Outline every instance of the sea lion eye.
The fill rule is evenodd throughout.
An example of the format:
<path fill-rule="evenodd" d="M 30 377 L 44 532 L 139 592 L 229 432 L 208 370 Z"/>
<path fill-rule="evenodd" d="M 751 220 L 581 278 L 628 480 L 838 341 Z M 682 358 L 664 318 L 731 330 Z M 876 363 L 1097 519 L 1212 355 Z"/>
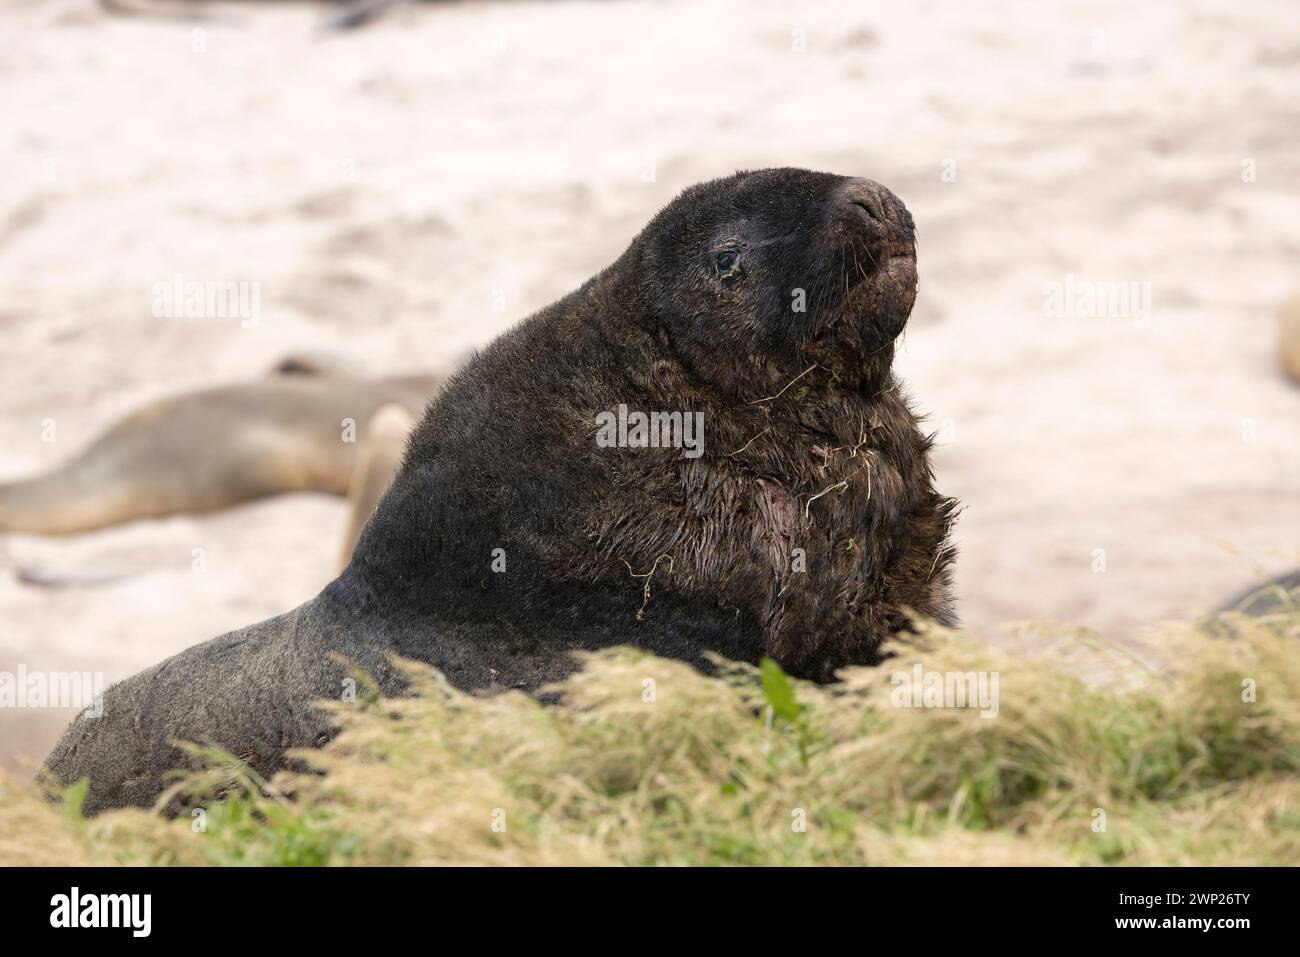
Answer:
<path fill-rule="evenodd" d="M 741 273 L 740 265 L 742 257 L 742 250 L 733 248 L 716 251 L 714 255 L 714 267 L 717 277 L 724 281 L 729 281 L 739 277 Z"/>

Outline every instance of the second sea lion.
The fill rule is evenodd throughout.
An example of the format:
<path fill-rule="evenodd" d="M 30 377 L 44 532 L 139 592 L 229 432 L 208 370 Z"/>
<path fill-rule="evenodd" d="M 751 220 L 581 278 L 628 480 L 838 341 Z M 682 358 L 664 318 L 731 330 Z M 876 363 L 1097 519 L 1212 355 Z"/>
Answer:
<path fill-rule="evenodd" d="M 1284 370 L 1295 383 L 1300 384 L 1300 294 L 1293 296 L 1280 308 L 1278 318 L 1278 359 Z"/>
<path fill-rule="evenodd" d="M 216 509 L 278 493 L 310 490 L 345 496 L 350 489 L 359 449 L 367 442 L 367 425 L 380 407 L 396 404 L 417 417 L 443 380 L 443 376 L 425 375 L 369 380 L 348 374 L 325 357 L 295 356 L 282 361 L 272 376 L 252 383 L 211 388 L 164 399 L 128 415 L 58 469 L 45 474 L 0 485 L 0 531 L 54 535 L 82 532 L 134 520 Z"/>

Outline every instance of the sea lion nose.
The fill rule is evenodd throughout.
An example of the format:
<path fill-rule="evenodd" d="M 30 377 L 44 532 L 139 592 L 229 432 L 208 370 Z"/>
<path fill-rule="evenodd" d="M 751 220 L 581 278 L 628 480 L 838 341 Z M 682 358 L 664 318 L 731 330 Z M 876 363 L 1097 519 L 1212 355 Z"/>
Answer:
<path fill-rule="evenodd" d="M 890 190 L 875 181 L 864 178 L 855 178 L 846 181 L 841 188 L 839 201 L 854 208 L 854 215 L 860 218 L 865 214 L 869 235 L 877 242 L 888 247 L 897 247 L 897 254 L 906 254 L 915 240 L 913 221 L 905 206 Z"/>
<path fill-rule="evenodd" d="M 862 208 L 876 221 L 887 224 L 892 221 L 886 212 L 886 197 L 893 198 L 883 186 L 871 180 L 863 178 L 857 178 L 848 181 L 844 186 L 843 195 L 848 202 Z"/>

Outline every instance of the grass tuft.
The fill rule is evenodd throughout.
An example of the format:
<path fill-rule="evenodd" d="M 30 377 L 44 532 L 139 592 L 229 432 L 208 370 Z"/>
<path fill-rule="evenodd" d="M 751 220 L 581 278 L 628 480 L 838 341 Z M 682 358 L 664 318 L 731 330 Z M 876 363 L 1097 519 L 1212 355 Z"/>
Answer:
<path fill-rule="evenodd" d="M 458 693 L 428 667 L 407 664 L 415 695 L 331 706 L 342 732 L 325 749 L 302 753 L 313 770 L 263 781 L 226 755 L 196 749 L 209 769 L 176 782 L 166 800 L 192 809 L 174 817 L 128 809 L 85 820 L 79 811 L 85 785 L 73 786 L 56 805 L 12 779 L 0 779 L 0 862 L 20 864 L 111 863 L 259 865 L 436 864 L 1287 864 L 1300 864 L 1300 617 L 1292 609 L 1260 620 L 1230 614 L 1209 622 L 1160 626 L 1154 640 L 1168 666 L 1158 671 L 1059 630 L 1069 653 L 1014 654 L 979 645 L 960 633 L 927 628 L 880 668 L 852 670 L 838 686 L 820 687 L 792 680 L 768 660 L 757 669 L 727 664 L 719 680 L 627 648 L 593 655 L 582 672 L 555 688 L 560 703 L 548 708 L 517 692 L 481 699 Z M 997 716 L 981 717 L 980 710 L 898 707 L 896 676 L 917 664 L 926 672 L 997 675 Z"/>

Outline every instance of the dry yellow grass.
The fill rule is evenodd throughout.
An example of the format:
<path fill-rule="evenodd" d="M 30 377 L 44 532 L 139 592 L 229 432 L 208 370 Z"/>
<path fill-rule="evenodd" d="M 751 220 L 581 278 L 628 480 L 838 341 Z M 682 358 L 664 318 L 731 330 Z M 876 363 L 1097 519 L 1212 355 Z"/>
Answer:
<path fill-rule="evenodd" d="M 265 783 L 209 754 L 209 771 L 178 784 L 201 814 L 171 819 L 135 809 L 84 820 L 76 814 L 77 788 L 59 808 L 13 780 L 0 782 L 0 860 L 6 863 L 325 864 L 1298 864 L 1300 855 L 1300 612 L 1285 606 L 1266 620 L 1232 616 L 1208 623 L 1162 626 L 1158 643 L 1170 666 L 1156 674 L 1096 643 L 1070 640 L 1074 654 L 1017 655 L 984 648 L 961 634 L 929 629 L 881 668 L 853 670 L 834 688 L 789 682 L 775 669 L 729 668 L 721 680 L 627 649 L 592 656 L 585 670 L 559 687 L 562 703 L 547 708 L 516 692 L 482 700 L 455 692 L 425 666 L 411 666 L 415 696 L 333 707 L 343 731 L 333 744 L 307 757 L 320 774 L 281 774 Z M 895 707 L 891 677 L 918 663 L 928 672 L 995 672 L 999 680 L 998 715 L 982 718 L 977 710 Z M 228 791 L 225 800 L 203 799 L 216 784 Z"/>

